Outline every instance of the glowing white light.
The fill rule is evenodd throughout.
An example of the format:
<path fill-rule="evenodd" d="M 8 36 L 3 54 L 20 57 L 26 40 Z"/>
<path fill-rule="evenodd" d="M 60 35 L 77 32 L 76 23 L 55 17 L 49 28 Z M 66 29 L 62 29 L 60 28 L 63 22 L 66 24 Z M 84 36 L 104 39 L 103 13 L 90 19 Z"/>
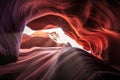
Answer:
<path fill-rule="evenodd" d="M 67 44 L 67 43 L 70 43 L 72 47 L 78 47 L 78 48 L 82 48 L 82 46 L 79 45 L 78 43 L 71 38 L 69 36 L 65 35 L 64 31 L 61 28 L 46 29 L 46 30 L 41 30 L 42 32 L 48 32 L 49 33 L 55 32 L 56 34 L 58 34 L 59 37 L 56 38 L 57 40 L 56 41 L 57 43 L 64 43 Z M 49 35 L 51 39 L 52 39 L 53 36 Z M 55 36 L 55 35 L 54 36 Z"/>
<path fill-rule="evenodd" d="M 41 30 L 39 31 L 46 32 L 48 33 L 50 38 L 56 42 L 59 43 L 65 43 L 65 44 L 69 43 L 72 47 L 76 47 L 84 50 L 87 51 L 85 49 L 82 48 L 84 47 L 81 46 L 74 40 L 65 34 L 63 30 L 60 28 L 55 28 L 51 29 Z M 34 33 L 36 31 L 32 30 L 26 26 L 23 33 L 30 35 Z M 87 52 L 91 53 L 89 52 L 91 51 L 88 51 Z M 55 41 L 54 39 L 55 37 Z M 38 31 L 38 30 L 37 29 L 37 31 Z M 52 35 L 51 36 L 51 34 L 52 34 Z"/>
<path fill-rule="evenodd" d="M 35 31 L 26 26 L 25 27 L 23 33 L 28 34 L 26 35 L 30 35 L 34 33 Z"/>

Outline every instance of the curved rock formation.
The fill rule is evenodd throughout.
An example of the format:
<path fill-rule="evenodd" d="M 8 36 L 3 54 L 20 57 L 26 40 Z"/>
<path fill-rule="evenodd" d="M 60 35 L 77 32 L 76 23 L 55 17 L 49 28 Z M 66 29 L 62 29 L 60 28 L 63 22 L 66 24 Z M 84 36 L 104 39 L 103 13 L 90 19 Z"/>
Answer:
<path fill-rule="evenodd" d="M 115 63 L 116 65 L 120 64 L 120 58 L 116 57 L 120 55 L 119 52 L 120 37 L 119 33 L 120 29 L 119 24 L 120 18 L 120 8 L 119 10 L 120 5 L 120 1 L 116 0 L 1 0 L 0 3 L 0 54 L 0 62 L 1 64 L 6 63 L 10 63 L 8 62 L 16 61 L 19 54 L 18 53 L 21 42 L 21 37 L 23 30 L 26 24 L 27 25 L 33 29 L 37 29 L 52 28 L 56 26 L 61 27 L 65 32 L 65 33 L 71 37 L 84 47 L 86 49 L 91 51 L 93 55 L 102 60 L 106 60 L 108 62 L 113 64 Z M 6 60 L 12 57 L 11 56 L 14 58 L 10 59 L 11 61 L 10 61 Z M 1 62 L 1 60 L 3 61 L 5 62 Z M 116 46 L 117 48 L 113 47 Z M 113 56 L 108 56 L 111 55 Z"/>

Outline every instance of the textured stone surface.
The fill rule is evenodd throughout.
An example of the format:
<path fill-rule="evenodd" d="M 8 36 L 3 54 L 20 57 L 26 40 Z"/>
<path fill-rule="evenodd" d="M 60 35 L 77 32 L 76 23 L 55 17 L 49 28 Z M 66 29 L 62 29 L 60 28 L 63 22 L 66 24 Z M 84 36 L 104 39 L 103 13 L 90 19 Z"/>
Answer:
<path fill-rule="evenodd" d="M 21 46 L 20 48 L 23 49 L 35 47 L 59 47 L 63 45 L 62 43 L 60 44 L 61 43 L 57 43 L 50 38 L 47 33 L 39 31 L 34 32 L 32 35 L 23 34 Z"/>

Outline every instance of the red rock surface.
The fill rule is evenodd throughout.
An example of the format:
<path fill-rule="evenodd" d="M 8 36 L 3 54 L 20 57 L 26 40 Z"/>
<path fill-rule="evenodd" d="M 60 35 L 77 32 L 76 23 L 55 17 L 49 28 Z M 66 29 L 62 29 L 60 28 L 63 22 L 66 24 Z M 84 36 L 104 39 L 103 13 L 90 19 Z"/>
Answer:
<path fill-rule="evenodd" d="M 20 48 L 22 49 L 34 47 L 49 47 L 62 46 L 62 44 L 57 43 L 52 40 L 48 35 L 47 33 L 39 31 L 34 32 L 32 35 L 23 34 L 21 46 Z"/>

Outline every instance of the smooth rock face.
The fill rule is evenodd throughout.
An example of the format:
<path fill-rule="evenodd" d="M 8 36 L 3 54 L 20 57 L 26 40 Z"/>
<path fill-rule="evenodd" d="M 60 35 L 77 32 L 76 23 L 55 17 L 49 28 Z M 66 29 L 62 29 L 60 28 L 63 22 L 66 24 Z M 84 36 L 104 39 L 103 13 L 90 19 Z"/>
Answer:
<path fill-rule="evenodd" d="M 109 65 L 120 66 L 120 56 L 119 52 L 120 48 L 120 37 L 119 33 L 120 29 L 120 0 L 0 0 L 0 80 L 88 80 L 86 79 L 93 80 L 109 79 L 116 80 L 120 80 L 120 71 Z M 22 39 L 23 31 L 26 25 L 30 27 L 31 29 L 38 30 L 51 28 L 58 27 L 62 28 L 66 34 L 76 41 L 77 43 L 81 44 L 83 48 L 92 52 L 91 55 L 85 51 L 81 49 L 68 47 L 63 47 L 33 48 L 25 50 L 19 54 L 19 51 Z M 40 38 L 33 38 L 32 41 L 41 40 Z"/>
<path fill-rule="evenodd" d="M 115 0 L 111 1 L 108 0 L 104 1 L 95 1 L 85 0 L 87 1 L 81 0 L 69 0 L 71 1 L 57 0 L 53 1 L 53 0 L 7 0 L 1 0 L 0 3 L 0 54 L 1 58 L 0 63 L 2 64 L 12 62 L 17 60 L 19 53 L 18 53 L 20 46 L 22 33 L 26 25 L 35 30 L 45 29 L 48 28 L 52 28 L 57 26 L 62 28 L 65 32 L 68 35 L 80 44 L 86 49 L 91 51 L 93 55 L 102 60 L 104 60 L 104 59 L 110 63 L 117 65 L 120 64 L 120 62 L 115 63 L 113 62 L 119 61 L 120 58 L 115 55 L 119 56 L 119 48 L 115 48 L 111 46 L 113 45 L 115 41 L 117 45 L 115 46 L 119 47 L 120 45 L 118 45 L 119 41 L 119 29 L 120 31 L 119 22 L 120 20 L 119 15 L 120 17 L 119 10 L 119 4 L 120 2 Z M 117 51 L 114 54 L 113 51 Z M 10 61 L 6 60 L 8 59 L 12 60 Z M 3 62 L 1 62 L 2 59 Z M 111 55 L 113 56 L 108 56 Z"/>

